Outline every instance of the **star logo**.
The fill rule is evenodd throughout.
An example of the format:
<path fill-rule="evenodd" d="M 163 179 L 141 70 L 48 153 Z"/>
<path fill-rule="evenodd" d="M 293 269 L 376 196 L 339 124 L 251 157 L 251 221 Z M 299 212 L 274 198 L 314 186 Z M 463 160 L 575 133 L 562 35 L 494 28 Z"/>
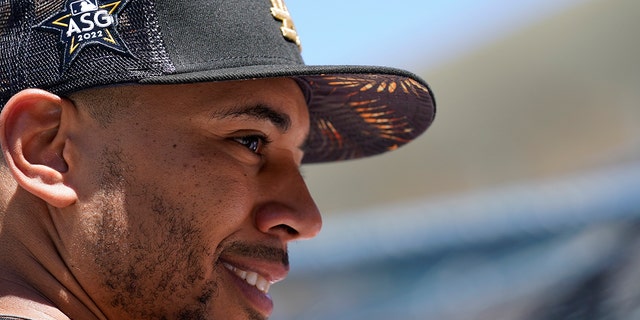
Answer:
<path fill-rule="evenodd" d="M 88 46 L 99 46 L 107 48 L 128 56 L 133 56 L 128 49 L 115 28 L 118 23 L 118 15 L 130 0 L 66 0 L 64 8 L 46 19 L 33 28 L 60 34 L 60 42 L 64 47 L 64 53 L 62 58 L 61 75 L 65 72 L 81 51 Z"/>

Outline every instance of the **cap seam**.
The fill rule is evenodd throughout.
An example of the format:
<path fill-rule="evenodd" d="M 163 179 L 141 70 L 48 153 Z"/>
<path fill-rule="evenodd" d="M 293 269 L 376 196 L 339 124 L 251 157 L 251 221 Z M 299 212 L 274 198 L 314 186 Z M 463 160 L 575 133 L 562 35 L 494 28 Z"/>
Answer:
<path fill-rule="evenodd" d="M 217 59 L 203 60 L 201 62 L 188 64 L 189 65 L 196 65 L 200 63 L 207 62 L 225 61 L 252 58 L 257 58 L 268 59 L 277 61 L 298 62 L 300 62 L 295 59 L 291 59 L 289 58 L 270 56 L 252 56 L 246 55 L 248 56 L 234 56 L 221 58 Z"/>
<path fill-rule="evenodd" d="M 266 63 L 281 63 L 285 65 L 292 63 L 297 64 L 302 64 L 302 62 L 291 59 L 279 57 L 265 56 L 238 56 L 236 57 L 230 57 L 219 59 L 204 60 L 195 63 L 183 64 L 180 67 L 176 66 L 174 72 L 197 71 L 202 64 L 206 65 L 212 63 L 221 63 L 235 61 L 240 61 L 250 59 L 261 59 L 264 61 L 251 61 L 251 64 L 245 64 L 242 66 L 252 66 L 250 65 L 258 66 L 263 65 Z M 177 70 L 182 69 L 181 71 Z"/>

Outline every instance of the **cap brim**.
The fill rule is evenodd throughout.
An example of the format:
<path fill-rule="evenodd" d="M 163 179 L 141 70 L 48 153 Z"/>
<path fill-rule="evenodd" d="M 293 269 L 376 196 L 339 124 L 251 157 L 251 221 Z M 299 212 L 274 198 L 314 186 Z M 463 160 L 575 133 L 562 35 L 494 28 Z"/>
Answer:
<path fill-rule="evenodd" d="M 306 89 L 311 126 L 308 140 L 305 146 L 305 156 L 302 163 L 315 163 L 362 158 L 393 150 L 411 141 L 424 132 L 434 120 L 436 108 L 434 98 L 426 82 L 416 75 L 406 71 L 387 67 L 353 66 L 262 65 L 192 72 L 159 76 L 142 79 L 139 83 L 154 84 L 167 84 L 241 80 L 278 77 L 294 77 Z"/>

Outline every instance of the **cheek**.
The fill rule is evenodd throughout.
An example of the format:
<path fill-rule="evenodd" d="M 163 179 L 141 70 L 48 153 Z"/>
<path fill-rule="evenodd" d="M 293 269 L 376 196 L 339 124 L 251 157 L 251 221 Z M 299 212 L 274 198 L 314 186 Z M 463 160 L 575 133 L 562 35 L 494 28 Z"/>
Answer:
<path fill-rule="evenodd" d="M 75 252 L 83 256 L 77 264 L 86 266 L 92 265 L 95 272 L 85 275 L 85 283 L 99 283 L 101 288 L 97 294 L 114 306 L 122 308 L 130 308 L 134 305 L 152 305 L 161 301 L 173 301 L 179 297 L 198 300 L 201 296 L 215 291 L 211 284 L 215 279 L 213 268 L 219 243 L 246 225 L 252 211 L 251 196 L 252 189 L 247 177 L 239 166 L 229 159 L 211 154 L 190 154 L 176 150 L 175 156 L 161 158 L 153 154 L 146 157 L 111 148 L 104 151 L 96 181 L 98 191 L 87 197 L 80 207 L 87 232 L 77 244 L 83 243 Z M 153 297 L 152 301 L 131 303 L 136 297 Z M 184 283 L 194 284 L 185 289 Z"/>
<path fill-rule="evenodd" d="M 165 160 L 165 169 L 163 173 L 172 183 L 166 187 L 167 194 L 172 194 L 177 201 L 184 201 L 185 205 L 190 206 L 194 212 L 200 212 L 206 220 L 202 222 L 211 227 L 237 227 L 246 220 L 252 209 L 252 196 L 256 191 L 255 183 L 250 179 L 251 169 L 244 165 L 230 153 L 225 143 L 212 145 L 206 141 L 195 145 L 178 145 L 175 149 L 177 157 Z"/>
<path fill-rule="evenodd" d="M 199 191 L 188 192 L 183 189 L 189 185 L 182 179 L 176 179 L 175 183 L 160 185 L 127 180 L 126 188 L 96 198 L 94 210 L 100 210 L 100 219 L 95 219 L 92 229 L 96 230 L 94 241 L 86 241 L 84 251 L 92 253 L 93 276 L 100 278 L 87 280 L 101 284 L 100 295 L 112 306 L 126 310 L 129 314 L 143 317 L 144 310 L 136 310 L 136 305 L 149 309 L 157 304 L 188 305 L 198 305 L 198 301 L 212 297 L 219 293 L 215 284 L 217 280 L 214 268 L 218 244 L 226 237 L 236 231 L 242 214 L 234 213 L 243 208 L 221 198 L 206 197 Z M 236 182 L 222 176 L 215 187 L 206 188 L 213 192 L 229 196 Z M 178 188 L 167 190 L 168 184 Z M 142 302 L 139 298 L 148 299 Z"/>
<path fill-rule="evenodd" d="M 125 188 L 127 207 L 131 219 L 139 219 L 137 225 L 149 230 L 141 230 L 157 241 L 164 241 L 160 231 L 172 233 L 192 233 L 187 226 L 202 233 L 203 241 L 210 243 L 219 242 L 246 222 L 252 210 L 251 200 L 255 189 L 248 177 L 247 169 L 228 153 L 227 144 L 190 132 L 182 132 L 174 130 L 171 135 L 162 135 L 166 131 L 141 131 L 124 141 L 121 155 L 110 153 L 115 162 L 127 164 L 116 174 L 122 178 L 110 179 L 118 181 L 123 179 L 127 181 Z M 185 230 L 180 232 L 176 228 Z"/>
<path fill-rule="evenodd" d="M 157 174 L 151 190 L 145 192 L 157 195 L 156 199 L 150 199 L 157 204 L 152 207 L 154 213 L 159 214 L 163 211 L 171 210 L 175 214 L 189 215 L 195 222 L 211 231 L 230 232 L 244 223 L 249 216 L 252 209 L 251 195 L 254 190 L 246 174 L 242 172 L 242 168 L 223 157 L 213 157 L 201 156 L 194 159 L 177 159 L 173 166 L 166 166 L 161 173 Z M 156 202 L 160 196 L 179 206 L 178 210 L 168 209 Z"/>

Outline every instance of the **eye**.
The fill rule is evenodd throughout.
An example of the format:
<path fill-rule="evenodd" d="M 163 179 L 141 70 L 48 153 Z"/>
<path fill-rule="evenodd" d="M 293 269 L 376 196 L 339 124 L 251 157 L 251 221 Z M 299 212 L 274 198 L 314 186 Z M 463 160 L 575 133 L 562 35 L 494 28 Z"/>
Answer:
<path fill-rule="evenodd" d="M 252 152 L 259 155 L 261 151 L 268 142 L 268 141 L 264 136 L 258 135 L 249 135 L 247 136 L 237 137 L 232 139 L 236 142 L 244 146 Z"/>

